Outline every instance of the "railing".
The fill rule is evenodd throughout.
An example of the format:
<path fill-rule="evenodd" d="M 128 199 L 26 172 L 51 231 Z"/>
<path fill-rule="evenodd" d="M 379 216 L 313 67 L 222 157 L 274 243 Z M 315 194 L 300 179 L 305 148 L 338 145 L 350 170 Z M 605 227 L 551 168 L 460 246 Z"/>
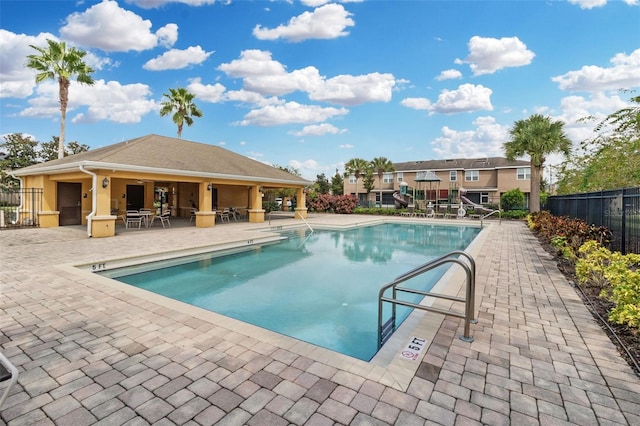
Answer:
<path fill-rule="evenodd" d="M 300 219 L 305 223 L 311 232 L 312 233 L 314 232 L 313 228 L 312 228 L 299 211 L 296 211 L 294 215 L 294 219 L 295 217 L 295 215 L 299 215 Z"/>
<path fill-rule="evenodd" d="M 43 188 L 22 188 L 24 189 L 6 190 L 0 190 L 0 229 L 9 229 L 25 227 L 39 227 L 39 214 L 42 209 Z"/>
<path fill-rule="evenodd" d="M 378 350 L 386 342 L 396 328 L 396 304 L 422 310 L 440 313 L 465 319 L 464 334 L 460 339 L 471 343 L 473 339 L 470 335 L 470 322 L 477 322 L 473 317 L 475 301 L 475 284 L 476 268 L 474 260 L 467 252 L 456 250 L 428 262 L 398 277 L 393 281 L 382 287 L 379 292 L 378 321 Z M 444 294 L 427 292 L 398 286 L 406 281 L 447 263 L 459 264 L 466 272 L 466 292 L 465 297 L 450 296 Z M 465 303 L 465 313 L 412 303 L 397 299 L 398 292 L 404 292 Z M 383 324 L 383 302 L 392 303 L 392 310 L 390 319 Z M 392 289 L 392 298 L 385 297 L 384 294 L 388 289 Z M 458 258 L 452 256 L 463 256 L 468 260 L 468 264 Z"/>
<path fill-rule="evenodd" d="M 483 220 L 497 213 L 499 217 L 499 223 L 501 223 L 501 211 L 499 210 L 495 210 L 493 211 L 480 217 L 481 225 L 482 228 L 483 226 Z"/>

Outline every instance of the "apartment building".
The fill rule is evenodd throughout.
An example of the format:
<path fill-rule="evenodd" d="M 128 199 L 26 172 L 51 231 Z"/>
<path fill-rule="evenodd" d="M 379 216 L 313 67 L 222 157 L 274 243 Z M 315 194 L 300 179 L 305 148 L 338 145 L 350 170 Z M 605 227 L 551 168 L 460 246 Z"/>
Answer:
<path fill-rule="evenodd" d="M 403 198 L 421 208 L 428 202 L 439 204 L 460 202 L 460 191 L 464 188 L 465 196 L 475 204 L 499 204 L 500 196 L 507 191 L 518 188 L 524 193 L 527 205 L 529 200 L 531 169 L 528 161 L 510 161 L 502 157 L 490 157 L 475 159 L 452 159 L 417 161 L 394 163 L 395 172 L 385 173 L 379 184 L 378 176 L 374 177 L 375 189 L 367 195 L 362 176 L 356 181 L 355 176 L 351 175 L 344 180 L 344 193 L 358 195 L 361 205 L 373 205 L 380 204 L 380 192 L 382 196 L 382 206 L 391 206 L 395 204 L 394 193 L 402 194 Z"/>

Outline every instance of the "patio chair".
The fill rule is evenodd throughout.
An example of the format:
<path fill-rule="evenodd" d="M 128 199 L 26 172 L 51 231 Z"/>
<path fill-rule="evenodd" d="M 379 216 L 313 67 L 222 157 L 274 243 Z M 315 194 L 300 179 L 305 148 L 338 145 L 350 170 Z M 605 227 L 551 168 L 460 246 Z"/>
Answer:
<path fill-rule="evenodd" d="M 158 217 L 160 220 L 163 227 L 164 229 L 166 224 L 168 226 L 170 226 L 171 225 L 170 220 L 171 211 L 165 211 L 159 216 Z"/>
<path fill-rule="evenodd" d="M 4 390 L 3 394 L 0 398 L 0 412 L 2 409 L 2 407 L 6 399 L 10 393 L 13 386 L 17 383 L 19 371 L 1 352 L 0 354 L 0 382 L 3 382 L 7 380 L 10 380 L 9 384 Z"/>
<path fill-rule="evenodd" d="M 220 218 L 222 223 L 226 222 L 225 221 L 225 219 L 228 223 L 230 220 L 230 212 L 229 208 L 224 208 L 223 210 L 219 215 Z"/>
<path fill-rule="evenodd" d="M 197 211 L 197 209 L 195 208 L 191 208 L 190 211 L 190 222 L 189 220 L 190 224 L 194 218 L 195 219 Z"/>
<path fill-rule="evenodd" d="M 134 226 L 137 224 L 139 230 L 141 228 L 143 217 L 138 211 L 134 210 L 127 210 L 126 212 L 126 216 L 125 227 L 127 230 L 130 226 Z"/>

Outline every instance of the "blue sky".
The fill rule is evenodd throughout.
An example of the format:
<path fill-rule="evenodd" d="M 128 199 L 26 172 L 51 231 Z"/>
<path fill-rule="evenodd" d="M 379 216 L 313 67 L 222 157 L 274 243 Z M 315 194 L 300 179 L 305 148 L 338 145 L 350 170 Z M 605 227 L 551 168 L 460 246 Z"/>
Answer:
<path fill-rule="evenodd" d="M 576 144 L 592 135 L 592 125 L 576 121 L 588 115 L 602 117 L 626 106 L 631 95 L 618 90 L 640 88 L 640 3 L 636 0 L 507 1 L 317 0 L 288 1 L 246 0 L 0 1 L 0 134 L 24 133 L 44 142 L 59 134 L 59 110 L 57 86 L 53 81 L 35 84 L 33 71 L 24 68 L 25 56 L 34 52 L 28 45 L 44 46 L 47 38 L 61 40 L 89 52 L 85 59 L 94 69 L 95 86 L 71 85 L 65 138 L 95 148 L 152 133 L 175 137 L 177 129 L 169 117 L 159 117 L 160 104 L 169 88 L 185 87 L 193 93 L 204 116 L 183 130 L 183 138 L 219 146 L 266 163 L 297 168 L 305 178 L 314 180 L 317 174 L 333 175 L 348 159 L 384 156 L 394 162 L 462 157 L 500 156 L 512 123 L 537 112 L 565 122 L 565 131 Z"/>

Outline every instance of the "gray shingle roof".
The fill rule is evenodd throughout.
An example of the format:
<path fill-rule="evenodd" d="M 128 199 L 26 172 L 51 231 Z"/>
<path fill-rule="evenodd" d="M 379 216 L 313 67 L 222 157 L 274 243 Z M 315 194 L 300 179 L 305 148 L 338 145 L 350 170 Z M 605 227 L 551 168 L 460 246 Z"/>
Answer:
<path fill-rule="evenodd" d="M 16 176 L 44 173 L 53 173 L 57 170 L 62 171 L 84 164 L 91 164 L 93 168 L 108 164 L 110 169 L 113 165 L 126 166 L 129 170 L 139 167 L 141 171 L 150 171 L 159 172 L 166 171 L 167 175 L 175 171 L 188 172 L 195 176 L 223 175 L 227 177 L 254 178 L 294 183 L 309 184 L 305 179 L 217 146 L 151 134 L 145 136 L 70 156 L 27 167 L 16 171 Z"/>
<path fill-rule="evenodd" d="M 510 161 L 502 157 L 485 157 L 474 159 L 447 159 L 437 160 L 415 161 L 399 163 L 394 163 L 395 172 L 403 172 L 429 170 L 460 170 L 483 169 L 492 169 L 510 167 L 525 167 L 529 166 L 529 162 L 520 160 Z"/>

